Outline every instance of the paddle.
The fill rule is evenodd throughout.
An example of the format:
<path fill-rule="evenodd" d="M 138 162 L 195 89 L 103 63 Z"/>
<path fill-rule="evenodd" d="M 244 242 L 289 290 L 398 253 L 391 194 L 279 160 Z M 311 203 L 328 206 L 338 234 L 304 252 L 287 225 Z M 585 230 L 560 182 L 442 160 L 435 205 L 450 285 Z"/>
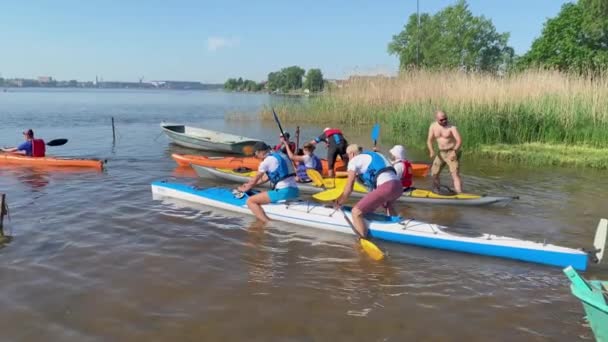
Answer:
<path fill-rule="evenodd" d="M 67 143 L 68 141 L 68 139 L 60 138 L 62 139 L 55 139 L 50 141 L 45 144 L 48 146 L 61 146 Z"/>
<path fill-rule="evenodd" d="M 284 138 L 284 132 L 281 125 L 280 121 L 273 107 L 272 110 L 275 121 L 277 124 L 279 128 L 281 134 Z"/>
<path fill-rule="evenodd" d="M 355 228 L 352 222 L 348 217 L 342 208 L 338 209 L 342 212 L 344 218 L 354 232 L 358 236 L 358 240 L 362 248 L 373 260 L 378 261 L 384 259 L 384 253 L 372 242 L 363 237 Z"/>
<path fill-rule="evenodd" d="M 376 147 L 378 138 L 379 138 L 380 132 L 380 125 L 377 123 L 376 123 L 373 128 L 371 132 L 371 139 L 373 140 L 374 144 L 374 148 Z"/>

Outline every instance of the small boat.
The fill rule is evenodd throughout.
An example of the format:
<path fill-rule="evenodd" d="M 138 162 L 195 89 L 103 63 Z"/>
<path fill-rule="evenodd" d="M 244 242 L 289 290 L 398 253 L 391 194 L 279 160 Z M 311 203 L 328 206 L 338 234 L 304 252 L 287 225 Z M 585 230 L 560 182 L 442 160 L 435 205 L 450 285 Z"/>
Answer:
<path fill-rule="evenodd" d="M 597 280 L 587 281 L 576 272 L 573 267 L 569 266 L 563 270 L 571 282 L 570 289 L 572 293 L 582 304 L 586 314 L 586 318 L 598 342 L 608 342 L 608 281 L 603 281 Z"/>
<path fill-rule="evenodd" d="M 193 127 L 179 124 L 171 124 L 162 122 L 161 127 L 164 132 L 175 144 L 194 149 L 227 153 L 249 155 L 253 155 L 253 145 L 260 140 L 231 134 L 222 132 Z"/>
<path fill-rule="evenodd" d="M 388 216 L 377 214 L 368 214 L 366 218 L 371 238 L 403 244 L 498 257 L 541 264 L 565 267 L 569 265 L 576 269 L 585 271 L 590 261 L 601 262 L 601 255 L 590 253 L 577 249 L 489 234 L 463 235 L 452 232 L 446 227 L 397 216 Z M 312 228 L 350 234 L 355 234 L 343 215 L 336 215 L 336 209 L 313 202 L 299 200 L 280 203 L 262 205 L 270 219 Z M 246 204 L 247 199 L 253 192 L 246 194 L 225 188 L 216 187 L 210 188 L 199 188 L 191 185 L 161 181 L 151 183 L 151 188 L 154 199 L 170 198 L 187 201 L 239 213 L 253 215 Z M 599 226 L 603 233 L 598 230 L 597 235 L 606 236 L 606 226 Z M 352 219 L 351 208 L 344 207 L 346 214 Z"/>
<path fill-rule="evenodd" d="M 29 166 L 42 167 L 55 167 L 78 168 L 92 168 L 101 170 L 103 169 L 104 161 L 92 159 L 75 159 L 55 157 L 31 157 L 19 154 L 7 153 L 0 153 L 0 164 Z"/>
<path fill-rule="evenodd" d="M 403 193 L 398 201 L 404 203 L 411 203 L 437 205 L 468 206 L 481 206 L 499 203 L 507 203 L 518 198 L 515 196 L 493 196 L 470 194 L 443 195 L 435 193 L 430 190 L 418 189 L 414 189 Z M 240 171 L 231 169 L 211 168 L 192 164 L 193 168 L 200 177 L 204 177 L 210 175 L 223 180 L 245 183 L 252 177 L 256 175 L 256 171 Z M 312 194 L 327 190 L 322 187 L 313 185 L 312 183 L 299 183 L 298 186 L 301 192 Z M 324 188 L 343 187 L 346 183 L 346 178 L 324 178 Z M 354 197 L 362 197 L 368 191 L 362 184 L 355 183 L 354 190 L 350 195 Z M 260 185 L 264 187 L 270 187 L 269 183 Z"/>

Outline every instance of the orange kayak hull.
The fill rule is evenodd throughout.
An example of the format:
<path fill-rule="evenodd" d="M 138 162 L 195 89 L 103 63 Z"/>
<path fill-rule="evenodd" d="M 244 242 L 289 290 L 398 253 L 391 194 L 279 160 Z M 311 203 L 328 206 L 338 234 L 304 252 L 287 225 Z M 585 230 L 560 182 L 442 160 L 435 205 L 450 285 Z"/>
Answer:
<path fill-rule="evenodd" d="M 193 155 L 172 154 L 172 157 L 178 165 L 182 167 L 189 166 L 192 164 L 213 168 L 220 168 L 235 169 L 241 167 L 257 170 L 258 167 L 261 161 L 254 157 L 212 157 Z M 341 160 L 337 160 L 335 166 L 337 170 L 346 170 L 344 163 Z M 327 175 L 327 160 L 323 159 L 322 162 L 324 175 Z"/>
<path fill-rule="evenodd" d="M 58 167 L 81 168 L 86 168 L 103 169 L 103 161 L 90 159 L 75 159 L 51 157 L 30 157 L 22 155 L 4 153 L 6 154 L 0 154 L 0 164 L 29 166 L 42 167 Z"/>

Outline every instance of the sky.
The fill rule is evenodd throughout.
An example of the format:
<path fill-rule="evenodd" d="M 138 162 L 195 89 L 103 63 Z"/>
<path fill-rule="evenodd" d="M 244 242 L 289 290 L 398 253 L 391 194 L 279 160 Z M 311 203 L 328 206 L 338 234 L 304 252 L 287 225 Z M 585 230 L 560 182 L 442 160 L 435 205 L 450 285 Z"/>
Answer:
<path fill-rule="evenodd" d="M 229 76 L 264 81 L 269 72 L 293 65 L 309 68 L 320 68 L 327 79 L 346 78 L 352 74 L 396 73 L 398 66 L 398 57 L 387 53 L 387 46 L 393 36 L 401 31 L 408 17 L 416 11 L 416 0 L 317 0 L 297 1 L 275 0 L 225 0 L 221 1 L 193 0 L 96 0 L 0 0 L 0 76 L 6 78 L 34 78 L 48 75 L 59 80 L 94 80 L 97 75 L 105 81 L 172 80 L 188 80 L 222 84 Z M 518 54 L 526 53 L 534 39 L 540 35 L 544 22 L 558 13 L 565 0 L 468 0 L 469 6 L 474 15 L 483 15 L 492 20 L 498 32 L 511 32 L 510 44 Z M 420 12 L 434 13 L 457 0 L 420 0 Z"/>

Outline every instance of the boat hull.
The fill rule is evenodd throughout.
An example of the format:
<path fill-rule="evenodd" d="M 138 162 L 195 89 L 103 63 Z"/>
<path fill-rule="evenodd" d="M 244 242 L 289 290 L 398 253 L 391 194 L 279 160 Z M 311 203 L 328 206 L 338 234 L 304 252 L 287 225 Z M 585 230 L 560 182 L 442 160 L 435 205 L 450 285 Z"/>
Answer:
<path fill-rule="evenodd" d="M 575 249 L 493 235 L 481 234 L 475 237 L 459 235 L 448 232 L 446 227 L 409 219 L 374 214 L 366 216 L 371 237 L 391 242 L 490 256 L 505 258 L 554 266 L 563 266 L 571 265 L 576 269 L 584 271 L 587 267 L 588 254 Z M 263 206 L 266 213 L 271 219 L 307 227 L 350 234 L 354 233 L 342 215 L 336 214 L 335 209 L 306 201 L 297 201 L 283 204 L 268 204 Z M 155 182 L 150 185 L 155 199 L 167 197 L 188 201 L 244 214 L 252 214 L 246 205 L 246 197 L 236 198 L 229 189 L 221 188 L 200 189 L 189 185 L 165 182 Z M 351 216 L 349 210 L 346 215 Z"/>

